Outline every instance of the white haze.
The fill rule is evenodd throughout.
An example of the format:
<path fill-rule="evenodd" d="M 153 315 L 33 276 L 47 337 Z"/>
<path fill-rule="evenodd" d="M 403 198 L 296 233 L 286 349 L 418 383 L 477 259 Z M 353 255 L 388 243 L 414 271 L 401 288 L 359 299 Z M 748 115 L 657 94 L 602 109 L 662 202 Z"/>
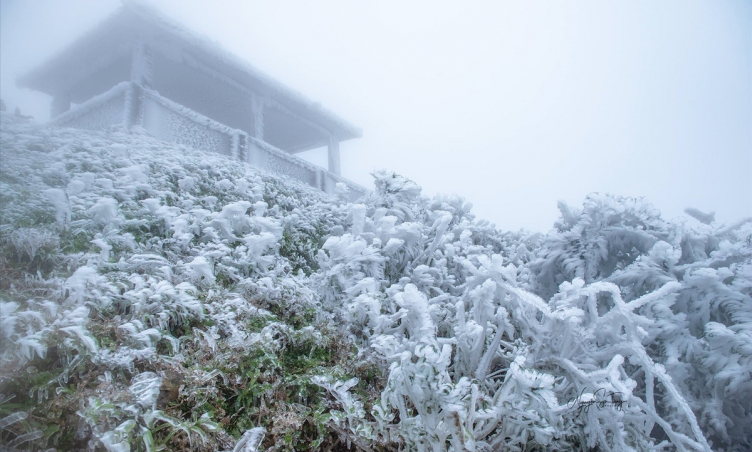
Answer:
<path fill-rule="evenodd" d="M 747 1 L 519 2 L 407 2 L 389 1 L 255 2 L 154 0 L 156 7 L 362 128 L 365 136 L 342 144 L 342 175 L 370 188 L 372 171 L 385 166 L 422 184 L 426 194 L 459 193 L 475 205 L 475 213 L 505 229 L 548 230 L 557 216 L 556 200 L 578 205 L 587 193 L 595 191 L 647 197 L 669 218 L 689 206 L 716 213 L 717 220 L 730 221 L 752 214 L 752 3 Z M 15 78 L 45 60 L 119 7 L 119 1 L 2 0 L 0 11 L 0 94 L 10 111 L 16 107 L 44 122 L 49 116 L 49 96 L 15 88 Z"/>

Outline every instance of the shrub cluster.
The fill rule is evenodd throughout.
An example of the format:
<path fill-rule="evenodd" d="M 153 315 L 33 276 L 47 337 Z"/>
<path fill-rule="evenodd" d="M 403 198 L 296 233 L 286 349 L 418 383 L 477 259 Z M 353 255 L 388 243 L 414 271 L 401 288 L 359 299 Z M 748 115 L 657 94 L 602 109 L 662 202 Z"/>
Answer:
<path fill-rule="evenodd" d="M 374 451 L 397 450 L 749 450 L 752 446 L 752 341 L 752 219 L 724 225 L 710 218 L 665 220 L 646 200 L 593 194 L 577 209 L 560 204 L 561 217 L 547 235 L 501 231 L 472 215 L 470 203 L 456 196 L 423 197 L 415 182 L 385 170 L 374 174 L 375 191 L 352 205 L 294 182 L 229 160 L 134 134 L 43 128 L 2 113 L 0 187 L 0 445 L 9 450 L 349 450 Z"/>

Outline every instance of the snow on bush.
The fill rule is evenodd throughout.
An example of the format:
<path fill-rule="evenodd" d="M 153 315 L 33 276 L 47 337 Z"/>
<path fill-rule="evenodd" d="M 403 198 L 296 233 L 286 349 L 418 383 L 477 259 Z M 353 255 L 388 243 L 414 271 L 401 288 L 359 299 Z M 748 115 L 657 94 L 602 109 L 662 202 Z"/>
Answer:
<path fill-rule="evenodd" d="M 422 197 L 418 184 L 388 171 L 375 172 L 375 192 L 350 205 L 344 196 L 329 197 L 292 180 L 267 174 L 217 155 L 209 155 L 137 135 L 45 128 L 2 114 L 0 197 L 2 208 L 0 274 L 0 444 L 7 448 L 74 450 L 327 450 L 353 448 L 361 450 L 750 450 L 752 430 L 752 306 L 752 220 L 723 225 L 707 214 L 667 221 L 645 200 L 593 194 L 577 209 L 561 204 L 561 217 L 547 235 L 502 231 L 470 214 L 472 205 L 457 196 Z"/>
<path fill-rule="evenodd" d="M 343 222 L 347 211 L 328 197 L 291 180 L 268 175 L 220 157 L 171 146 L 143 136 L 118 133 L 100 134 L 68 129 L 44 128 L 3 115 L 0 241 L 3 271 L 0 283 L 0 385 L 1 443 L 9 447 L 127 450 L 183 449 L 230 450 L 245 431 L 256 432 L 242 450 L 255 450 L 258 437 L 285 450 L 310 442 L 331 443 L 326 426 L 327 398 L 311 378 L 321 375 L 343 375 L 349 350 L 318 308 L 318 299 L 306 280 L 316 268 L 315 255 L 329 230 Z M 299 427 L 307 422 L 312 426 L 303 432 Z"/>

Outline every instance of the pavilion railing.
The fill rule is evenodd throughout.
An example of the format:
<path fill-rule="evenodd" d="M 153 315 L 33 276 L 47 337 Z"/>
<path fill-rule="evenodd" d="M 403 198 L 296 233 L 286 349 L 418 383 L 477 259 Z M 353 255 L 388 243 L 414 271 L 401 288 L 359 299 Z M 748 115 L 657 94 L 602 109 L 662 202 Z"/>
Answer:
<path fill-rule="evenodd" d="M 240 130 L 229 127 L 159 95 L 156 91 L 150 90 L 129 82 L 122 82 L 106 92 L 51 120 L 51 124 L 92 130 L 105 130 L 110 127 L 123 126 L 128 129 L 138 125 L 155 138 L 192 147 L 199 150 L 223 154 L 263 169 L 287 176 L 330 194 L 334 194 L 338 183 L 345 184 L 353 201 L 368 193 L 366 189 L 302 159 L 279 149 Z"/>

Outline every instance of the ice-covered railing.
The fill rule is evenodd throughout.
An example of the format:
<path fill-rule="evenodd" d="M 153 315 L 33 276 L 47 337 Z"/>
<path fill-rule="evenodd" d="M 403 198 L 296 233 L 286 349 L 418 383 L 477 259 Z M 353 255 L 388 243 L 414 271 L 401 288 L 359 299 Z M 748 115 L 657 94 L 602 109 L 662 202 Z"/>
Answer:
<path fill-rule="evenodd" d="M 142 106 L 139 117 L 136 122 L 144 128 L 151 135 L 161 140 L 183 144 L 199 150 L 218 153 L 230 156 L 238 154 L 233 152 L 235 135 L 241 132 L 205 117 L 186 107 L 160 96 L 156 91 L 139 89 Z"/>
<path fill-rule="evenodd" d="M 279 149 L 266 142 L 252 137 L 242 130 L 231 128 L 161 96 L 157 92 L 150 90 L 143 90 L 143 111 L 141 123 L 145 130 L 159 139 L 185 144 L 195 148 L 224 154 L 264 169 L 288 176 L 328 193 L 334 194 L 337 183 L 343 183 L 348 187 L 352 201 L 367 193 L 366 189 L 302 159 Z"/>
<path fill-rule="evenodd" d="M 122 82 L 102 94 L 96 96 L 68 111 L 52 119 L 49 124 L 53 125 L 91 130 L 106 130 L 110 127 L 123 125 L 126 118 L 126 109 L 129 102 L 129 92 L 131 88 L 131 82 Z"/>
<path fill-rule="evenodd" d="M 219 153 L 292 178 L 330 194 L 334 194 L 338 183 L 342 183 L 349 189 L 350 197 L 353 201 L 367 193 L 366 189 L 302 159 L 279 149 L 240 130 L 229 127 L 159 95 L 156 91 L 146 89 L 130 82 L 122 82 L 106 92 L 53 119 L 50 124 L 93 130 L 106 130 L 112 126 L 128 128 L 139 126 L 157 139 L 186 145 L 203 151 Z"/>
<path fill-rule="evenodd" d="M 253 165 L 293 177 L 330 194 L 334 193 L 338 183 L 344 183 L 348 188 L 353 201 L 369 192 L 363 187 L 304 160 L 281 150 L 263 141 L 250 136 L 244 132 L 239 131 L 248 143 L 246 147 L 239 150 L 238 158 L 247 161 Z"/>

